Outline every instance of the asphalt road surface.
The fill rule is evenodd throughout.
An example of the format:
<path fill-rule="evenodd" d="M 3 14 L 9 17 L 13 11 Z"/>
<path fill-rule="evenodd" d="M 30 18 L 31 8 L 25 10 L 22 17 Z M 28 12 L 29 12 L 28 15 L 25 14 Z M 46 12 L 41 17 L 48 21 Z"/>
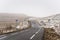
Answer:
<path fill-rule="evenodd" d="M 44 28 L 40 27 L 39 26 L 37 23 L 32 22 L 32 27 L 28 29 L 24 30 L 20 32 L 13 33 L 6 35 L 1 36 L 0 39 L 1 40 L 43 40 L 43 38 Z"/>

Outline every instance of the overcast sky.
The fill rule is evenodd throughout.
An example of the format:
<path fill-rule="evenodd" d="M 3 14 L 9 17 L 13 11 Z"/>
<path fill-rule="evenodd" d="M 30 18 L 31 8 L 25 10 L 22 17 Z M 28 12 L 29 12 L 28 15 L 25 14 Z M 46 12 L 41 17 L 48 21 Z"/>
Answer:
<path fill-rule="evenodd" d="M 60 0 L 0 0 L 0 12 L 8 13 L 6 12 L 11 13 L 22 13 L 26 14 L 30 16 L 43 17 L 45 17 L 51 15 L 60 13 Z"/>

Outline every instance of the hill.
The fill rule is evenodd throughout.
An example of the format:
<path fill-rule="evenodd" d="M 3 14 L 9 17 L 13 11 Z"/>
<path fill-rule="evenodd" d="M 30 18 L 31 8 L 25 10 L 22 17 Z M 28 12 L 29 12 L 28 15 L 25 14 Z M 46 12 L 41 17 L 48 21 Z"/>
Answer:
<path fill-rule="evenodd" d="M 16 20 L 18 22 L 22 21 L 29 16 L 22 14 L 14 14 L 10 13 L 12 14 L 8 13 L 0 13 L 0 27 L 5 27 L 5 25 L 16 24 Z"/>

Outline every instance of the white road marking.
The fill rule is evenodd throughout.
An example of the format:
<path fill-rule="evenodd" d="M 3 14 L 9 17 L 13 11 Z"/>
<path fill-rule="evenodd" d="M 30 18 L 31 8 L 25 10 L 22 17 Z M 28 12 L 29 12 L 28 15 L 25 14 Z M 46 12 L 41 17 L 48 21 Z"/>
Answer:
<path fill-rule="evenodd" d="M 15 35 L 19 33 L 14 33 L 10 35 Z"/>
<path fill-rule="evenodd" d="M 37 34 L 39 32 L 37 31 L 35 34 Z"/>
<path fill-rule="evenodd" d="M 34 34 L 36 34 L 41 30 L 39 30 Z"/>
<path fill-rule="evenodd" d="M 29 38 L 32 39 L 35 35 L 35 34 L 31 37 Z"/>
<path fill-rule="evenodd" d="M 18 33 L 12 33 L 14 34 L 10 34 L 13 35 L 20 34 Z M 29 30 L 24 30 L 24 31 L 20 31 L 20 33 L 26 31 L 27 31 Z"/>
<path fill-rule="evenodd" d="M 6 36 L 4 35 L 0 35 L 0 38 Z"/>
<path fill-rule="evenodd" d="M 27 30 L 22 30 L 24 31 L 20 31 L 20 32 L 29 31 Z"/>
<path fill-rule="evenodd" d="M 30 39 L 33 39 L 34 37 L 40 30 L 38 30 L 35 34 L 30 37 Z"/>
<path fill-rule="evenodd" d="M 5 37 L 1 37 L 0 39 L 3 39 L 7 37 L 8 36 L 3 36 Z"/>

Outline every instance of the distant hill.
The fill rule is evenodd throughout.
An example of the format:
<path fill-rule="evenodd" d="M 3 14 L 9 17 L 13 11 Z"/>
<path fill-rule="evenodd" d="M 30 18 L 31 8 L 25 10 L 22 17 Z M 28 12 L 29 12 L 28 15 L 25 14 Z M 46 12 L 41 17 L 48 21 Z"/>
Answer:
<path fill-rule="evenodd" d="M 60 20 L 60 14 L 55 14 L 57 15 L 54 15 L 53 19 L 55 19 Z"/>
<path fill-rule="evenodd" d="M 21 14 L 14 14 L 10 13 L 12 14 L 8 13 L 0 13 L 0 24 L 7 23 L 15 23 L 17 21 L 15 20 L 21 21 L 25 19 L 26 17 L 27 19 L 27 15 Z"/>
<path fill-rule="evenodd" d="M 60 20 L 60 14 L 55 14 L 57 15 L 54 15 L 42 18 L 40 19 L 46 19 L 44 20 L 49 19 L 55 19 Z"/>

